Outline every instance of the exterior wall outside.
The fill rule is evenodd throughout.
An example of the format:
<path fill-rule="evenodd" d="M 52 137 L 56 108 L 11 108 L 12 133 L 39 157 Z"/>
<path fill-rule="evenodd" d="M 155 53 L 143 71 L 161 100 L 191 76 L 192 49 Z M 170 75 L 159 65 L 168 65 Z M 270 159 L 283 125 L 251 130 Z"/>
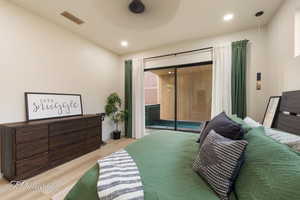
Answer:
<path fill-rule="evenodd" d="M 170 74 L 166 74 L 162 75 L 159 75 L 159 84 L 160 88 L 159 92 L 160 100 L 160 118 L 164 120 L 174 120 L 175 118 L 175 76 L 174 74 L 168 75 Z"/>
<path fill-rule="evenodd" d="M 158 90 L 159 92 L 158 76 L 153 73 L 150 71 L 146 72 L 145 73 L 144 79 L 145 97 L 145 105 L 152 105 L 159 104 L 159 95 Z"/>
<path fill-rule="evenodd" d="M 209 120 L 211 115 L 212 84 L 212 68 L 211 64 L 206 66 L 199 66 L 183 68 L 177 68 L 177 119 L 181 121 L 192 121 L 196 122 Z M 145 103 L 148 111 L 150 112 L 150 108 L 148 105 L 159 105 L 160 109 L 160 120 L 169 120 L 173 121 L 175 118 L 175 75 L 172 71 L 172 69 L 167 70 L 163 70 L 154 70 L 145 72 Z"/>
<path fill-rule="evenodd" d="M 211 119 L 211 112 L 212 90 L 212 66 L 211 65 L 207 66 L 200 66 L 188 68 L 184 68 L 178 69 L 177 77 L 178 83 L 178 106 L 177 110 L 178 114 L 178 120 L 187 121 L 192 121 L 196 122 L 201 121 L 206 121 Z M 200 70 L 203 68 L 205 70 Z"/>

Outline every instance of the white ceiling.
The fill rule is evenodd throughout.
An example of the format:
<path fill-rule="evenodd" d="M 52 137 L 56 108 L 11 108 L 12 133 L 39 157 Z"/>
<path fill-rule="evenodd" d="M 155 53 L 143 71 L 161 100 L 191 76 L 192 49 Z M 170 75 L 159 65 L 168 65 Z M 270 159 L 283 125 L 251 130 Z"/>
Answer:
<path fill-rule="evenodd" d="M 73 32 L 77 33 L 101 46 L 114 52 L 120 55 L 128 53 L 157 47 L 182 41 L 201 38 L 244 30 L 250 28 L 267 23 L 281 4 L 282 0 L 143 0 L 148 8 L 144 14 L 140 15 L 131 14 L 126 7 L 131 0 L 9 0 L 48 19 L 67 28 Z M 77 25 L 67 20 L 59 15 L 64 11 L 68 11 L 86 22 L 82 25 Z M 223 16 L 228 13 L 234 13 L 235 17 L 231 22 L 223 22 Z M 265 15 L 259 19 L 253 16 L 258 10 L 265 10 Z M 120 46 L 120 40 L 127 40 L 130 45 L 126 48 Z"/>

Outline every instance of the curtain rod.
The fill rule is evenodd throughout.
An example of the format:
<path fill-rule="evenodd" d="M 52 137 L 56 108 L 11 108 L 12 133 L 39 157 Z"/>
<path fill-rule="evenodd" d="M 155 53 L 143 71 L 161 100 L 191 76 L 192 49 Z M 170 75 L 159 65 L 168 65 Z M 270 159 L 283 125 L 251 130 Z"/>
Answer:
<path fill-rule="evenodd" d="M 198 51 L 209 50 L 209 49 L 213 49 L 213 47 L 209 47 L 207 48 L 198 49 L 194 50 L 186 51 L 175 53 L 167 54 L 159 56 L 156 56 L 152 57 L 144 58 L 144 60 L 149 59 L 153 59 L 165 57 L 172 56 L 176 56 L 181 54 L 190 53 Z"/>

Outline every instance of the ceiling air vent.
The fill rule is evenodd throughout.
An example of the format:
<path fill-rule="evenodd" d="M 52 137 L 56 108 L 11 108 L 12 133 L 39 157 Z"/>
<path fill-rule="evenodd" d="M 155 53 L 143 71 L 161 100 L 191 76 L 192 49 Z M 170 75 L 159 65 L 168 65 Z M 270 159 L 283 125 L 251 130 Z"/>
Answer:
<path fill-rule="evenodd" d="M 61 13 L 61 15 L 75 23 L 79 25 L 83 24 L 85 22 L 72 14 L 66 11 L 65 11 Z"/>

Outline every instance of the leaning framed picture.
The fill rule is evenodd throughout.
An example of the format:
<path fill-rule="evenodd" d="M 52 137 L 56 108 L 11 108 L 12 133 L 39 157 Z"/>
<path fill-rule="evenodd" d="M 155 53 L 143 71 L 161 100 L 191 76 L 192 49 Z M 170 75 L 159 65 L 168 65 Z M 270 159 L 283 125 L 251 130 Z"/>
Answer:
<path fill-rule="evenodd" d="M 46 119 L 61 118 L 75 116 L 79 116 L 83 115 L 82 102 L 82 98 L 80 94 L 70 94 L 48 93 L 42 93 L 26 92 L 25 95 L 26 113 L 26 117 L 27 121 L 40 120 Z"/>
<path fill-rule="evenodd" d="M 274 121 L 275 118 L 278 112 L 278 110 L 280 103 L 281 97 L 279 96 L 273 96 L 271 97 L 270 97 L 268 105 L 265 113 L 263 122 L 263 126 L 270 128 L 272 128 Z"/>

